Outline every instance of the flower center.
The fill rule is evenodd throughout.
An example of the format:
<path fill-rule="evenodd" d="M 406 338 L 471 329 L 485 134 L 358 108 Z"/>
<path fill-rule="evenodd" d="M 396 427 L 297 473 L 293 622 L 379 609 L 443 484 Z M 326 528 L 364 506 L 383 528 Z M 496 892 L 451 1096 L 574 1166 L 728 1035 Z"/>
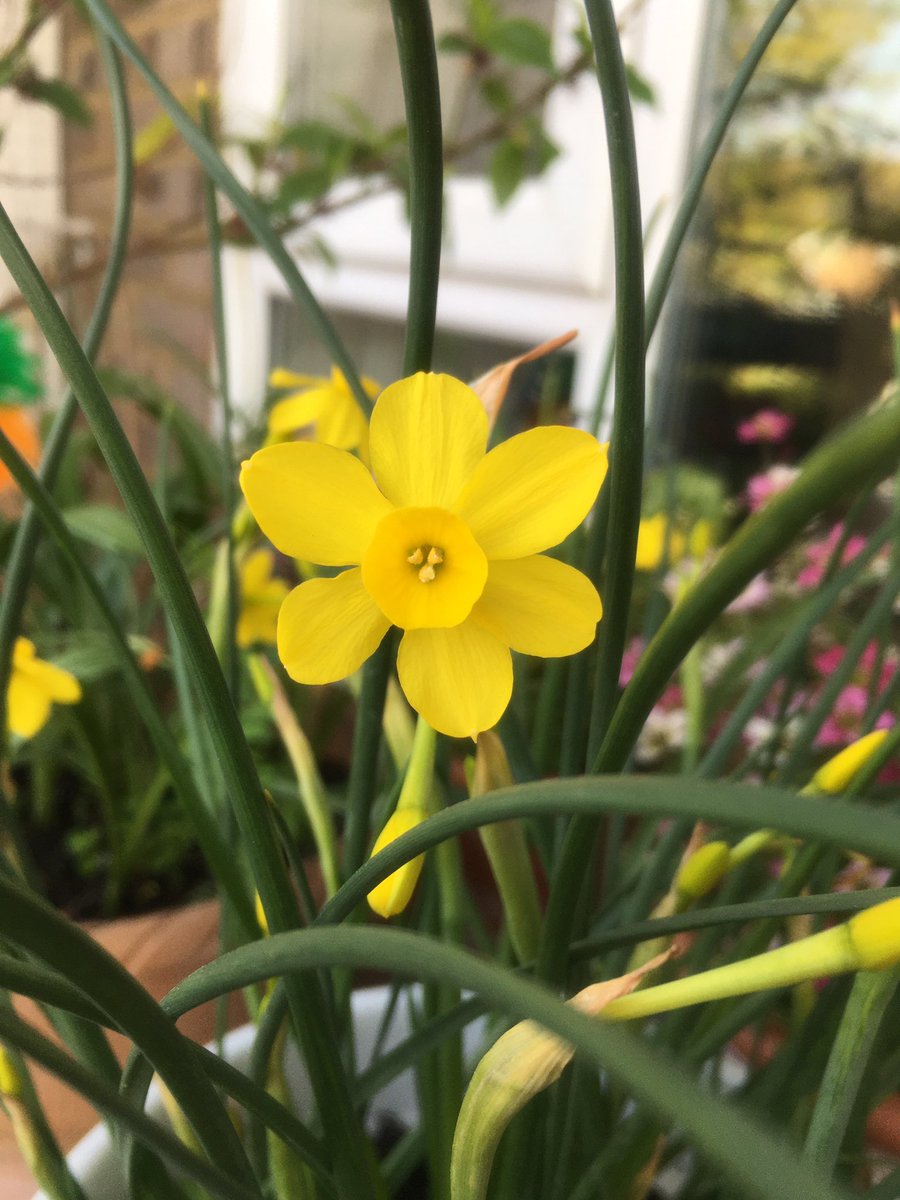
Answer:
<path fill-rule="evenodd" d="M 362 563 L 363 584 L 391 623 L 405 629 L 455 627 L 463 622 L 482 593 L 487 577 L 487 560 L 465 522 L 453 513 L 437 507 L 408 508 L 393 510 L 380 521 Z"/>
<path fill-rule="evenodd" d="M 436 568 L 442 565 L 444 561 L 444 553 L 442 549 L 432 546 L 426 550 L 424 546 L 419 546 L 407 556 L 407 561 L 415 567 L 419 567 L 417 574 L 419 581 L 423 583 L 429 583 L 435 580 L 437 573 Z"/>

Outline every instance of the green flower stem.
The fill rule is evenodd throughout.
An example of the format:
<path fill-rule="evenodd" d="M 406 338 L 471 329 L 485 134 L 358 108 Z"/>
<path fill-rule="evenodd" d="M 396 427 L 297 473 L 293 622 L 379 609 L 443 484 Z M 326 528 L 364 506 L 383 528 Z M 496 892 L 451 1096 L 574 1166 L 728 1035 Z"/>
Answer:
<path fill-rule="evenodd" d="M 117 53 L 107 38 L 101 34 L 98 38 L 99 56 L 110 87 L 112 127 L 116 166 L 116 195 L 109 255 L 95 306 L 84 337 L 84 351 L 89 360 L 94 358 L 102 342 L 125 260 L 131 219 L 133 187 L 133 167 L 131 143 L 131 121 L 124 73 Z M 0 599 L 0 752 L 6 740 L 5 706 L 13 644 L 19 628 L 40 531 L 40 522 L 35 512 L 29 508 L 23 514 L 10 552 Z M 73 392 L 69 390 L 63 401 L 44 446 L 41 467 L 41 481 L 52 491 L 61 465 L 78 405 Z"/>
<path fill-rule="evenodd" d="M 199 1182 L 215 1197 L 225 1200 L 259 1200 L 260 1193 L 254 1186 L 227 1172 L 224 1164 L 214 1166 L 187 1150 L 176 1137 L 137 1110 L 103 1079 L 91 1073 L 52 1042 L 38 1033 L 11 1013 L 0 1011 L 0 1039 L 8 1045 L 15 1046 L 81 1094 L 106 1116 L 156 1152 L 180 1172 Z"/>
<path fill-rule="evenodd" d="M 793 985 L 803 981 L 858 970 L 861 964 L 853 942 L 844 924 L 762 954 L 631 993 L 612 1001 L 603 1010 L 600 1019 L 614 1021 L 632 1020 L 698 1004 Z"/>
<path fill-rule="evenodd" d="M 411 233 L 410 278 L 404 358 L 404 376 L 430 370 L 433 350 L 442 235 L 443 159 L 440 93 L 434 37 L 428 0 L 391 0 L 391 10 L 403 89 L 408 133 L 410 180 L 409 202 Z"/>
<path fill-rule="evenodd" d="M 247 932 L 255 935 L 256 924 L 253 908 L 231 850 L 225 843 L 197 788 L 190 770 L 150 691 L 144 674 L 141 670 L 102 589 L 87 566 L 72 535 L 47 490 L 0 430 L 0 458 L 32 505 L 32 509 L 47 528 L 64 558 L 71 566 L 92 599 L 118 657 L 119 664 L 135 704 L 194 828 L 199 843 L 219 882 L 229 896 Z"/>
<path fill-rule="evenodd" d="M 793 626 L 768 657 L 761 674 L 748 689 L 698 766 L 697 773 L 702 778 L 714 778 L 724 770 L 732 753 L 738 748 L 744 727 L 806 644 L 809 634 L 822 618 L 830 613 L 842 591 L 860 577 L 874 557 L 900 527 L 900 515 L 887 522 L 872 535 L 861 553 L 843 568 L 800 609 Z"/>
<path fill-rule="evenodd" d="M 241 1185 L 241 1194 L 256 1195 L 251 1170 L 229 1118 L 210 1083 L 190 1054 L 185 1054 L 183 1037 L 144 989 L 84 931 L 66 921 L 48 905 L 5 878 L 0 878 L 0 931 L 5 939 L 52 965 L 74 985 L 86 992 L 143 1051 L 166 1083 L 198 1135 L 209 1157 Z"/>
<path fill-rule="evenodd" d="M 647 298 L 647 342 L 651 338 L 658 322 L 682 243 L 694 216 L 709 171 L 739 104 L 767 48 L 797 0 L 779 0 L 761 27 L 731 81 L 691 168 L 678 209 L 659 260 Z"/>
<path fill-rule="evenodd" d="M 215 189 L 209 175 L 204 174 L 204 197 L 209 240 L 212 292 L 212 311 L 217 382 L 217 387 L 221 403 L 221 437 L 222 493 L 225 512 L 227 516 L 225 580 L 225 630 L 222 644 L 224 671 L 233 699 L 238 703 L 240 679 L 240 665 L 235 633 L 238 619 L 238 597 L 235 567 L 233 518 L 238 502 L 237 476 L 232 431 L 233 418 L 228 365 L 222 270 L 222 236 Z M 198 112 L 201 130 L 208 141 L 213 141 L 211 107 L 205 90 L 198 89 Z"/>
<path fill-rule="evenodd" d="M 895 466 L 900 450 L 900 408 L 886 408 L 856 420 L 815 450 L 792 486 L 744 522 L 707 573 L 689 591 L 669 615 L 646 650 L 624 692 L 596 761 L 595 769 L 606 771 L 620 769 L 629 756 L 647 715 L 688 650 L 755 575 L 782 553 L 813 517 L 856 488 L 884 477 Z"/>
<path fill-rule="evenodd" d="M 363 668 L 361 688 L 356 713 L 347 796 L 343 865 L 345 877 L 351 875 L 364 861 L 370 834 L 370 813 L 377 787 L 378 761 L 387 688 L 396 650 L 396 637 L 390 630 L 382 643 Z"/>
<path fill-rule="evenodd" d="M 633 584 L 642 490 L 645 379 L 643 245 L 636 151 L 627 76 L 611 0 L 587 0 L 586 9 L 597 61 L 597 72 L 603 103 L 611 181 L 615 256 L 616 303 L 615 400 L 611 435 L 608 527 L 614 533 L 607 546 L 603 620 L 600 629 L 589 738 L 589 758 L 593 758 L 606 730 L 615 702 Z M 595 521 L 590 537 L 605 536 Z"/>
<path fill-rule="evenodd" d="M 372 966 L 473 991 L 487 1004 L 520 1019 L 531 1019 L 565 1040 L 661 1118 L 678 1126 L 694 1141 L 698 1148 L 727 1174 L 737 1194 L 771 1200 L 847 1200 L 846 1193 L 797 1160 L 795 1152 L 775 1136 L 701 1088 L 680 1069 L 611 1025 L 600 1023 L 566 1005 L 544 987 L 517 976 L 469 952 L 423 935 L 393 929 L 346 926 L 326 929 L 314 928 L 281 935 L 235 950 L 196 972 L 176 991 L 210 995 L 292 971 L 328 966 Z"/>
<path fill-rule="evenodd" d="M 594 770 L 608 772 L 623 768 L 651 709 L 689 649 L 752 578 L 789 545 L 815 515 L 852 490 L 876 481 L 894 469 L 900 450 L 900 408 L 886 408 L 856 420 L 812 453 L 794 484 L 743 524 L 707 573 L 692 586 L 668 616 L 645 651 L 619 703 L 594 764 Z M 577 899 L 590 860 L 593 839 L 579 822 L 571 825 L 559 861 L 545 921 L 542 973 L 551 978 L 558 977 L 565 948 L 569 944 Z"/>
<path fill-rule="evenodd" d="M 807 1136 L 804 1151 L 806 1158 L 827 1172 L 834 1170 L 853 1109 L 885 1011 L 900 983 L 900 968 L 889 971 L 865 971 L 856 977 L 836 1036 L 831 1049 Z"/>
<path fill-rule="evenodd" d="M 329 898 L 336 892 L 341 883 L 334 826 L 325 787 L 318 770 L 313 751 L 290 703 L 277 674 L 263 655 L 257 654 L 250 658 L 251 673 L 260 699 L 269 707 L 297 779 L 300 798 L 313 835 L 322 869 L 326 892 Z"/>
<path fill-rule="evenodd" d="M 334 327 L 316 300 L 291 255 L 273 229 L 264 208 L 240 183 L 224 162 L 221 156 L 158 76 L 104 0 L 85 0 L 87 6 L 98 24 L 140 72 L 183 138 L 219 191 L 228 198 L 259 245 L 264 248 L 283 278 L 292 297 L 306 313 L 311 325 L 327 349 L 332 360 L 342 371 L 363 411 L 369 414 L 373 405 L 362 385 L 354 365 Z"/>
<path fill-rule="evenodd" d="M 270 928 L 279 932 L 299 924 L 299 913 L 257 776 L 254 763 L 195 598 L 168 529 L 108 399 L 42 277 L 18 237 L 4 209 L 0 205 L 0 252 L 75 392 L 140 535 L 164 603 L 185 653 L 198 687 L 211 736 Z M 346 1084 L 322 1031 L 331 1027 L 323 996 L 315 982 L 292 978 L 287 983 L 293 1015 L 328 1138 L 333 1147 L 337 1174 L 349 1198 L 368 1196 L 369 1165 L 364 1152 L 365 1141 Z"/>
<path fill-rule="evenodd" d="M 895 570 L 886 579 L 877 598 L 854 630 L 847 642 L 842 660 L 824 683 L 821 693 L 805 714 L 799 727 L 787 760 L 778 772 L 779 783 L 791 784 L 805 771 L 812 746 L 823 722 L 828 716 L 839 693 L 848 682 L 864 650 L 881 624 L 891 613 L 900 588 L 900 570 Z"/>

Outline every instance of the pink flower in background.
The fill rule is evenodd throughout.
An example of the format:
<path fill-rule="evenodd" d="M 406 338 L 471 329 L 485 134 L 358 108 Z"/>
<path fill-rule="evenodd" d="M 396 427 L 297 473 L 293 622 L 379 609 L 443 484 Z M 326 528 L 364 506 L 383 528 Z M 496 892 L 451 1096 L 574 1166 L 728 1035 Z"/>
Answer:
<path fill-rule="evenodd" d="M 622 688 L 630 682 L 638 661 L 644 649 L 644 641 L 639 637 L 635 637 L 630 641 L 623 654 L 619 679 L 619 684 Z"/>
<path fill-rule="evenodd" d="M 797 584 L 804 589 L 816 587 L 821 583 L 828 563 L 843 534 L 843 525 L 839 522 L 831 530 L 825 539 L 810 544 L 806 549 L 807 563 L 797 576 Z M 865 547 L 865 539 L 859 535 L 852 535 L 844 548 L 840 565 L 845 565 L 854 559 Z"/>
<path fill-rule="evenodd" d="M 751 512 L 755 512 L 773 497 L 785 491 L 793 482 L 799 474 L 799 468 L 783 464 L 776 464 L 766 471 L 750 478 L 745 491 L 745 500 Z"/>
<path fill-rule="evenodd" d="M 816 738 L 816 744 L 823 747 L 843 746 L 854 740 L 867 707 L 868 697 L 867 689 L 857 684 L 851 684 L 842 690 L 836 699 L 831 713 L 823 723 Z"/>
<path fill-rule="evenodd" d="M 795 422 L 793 417 L 776 409 L 761 409 L 737 426 L 737 436 L 740 441 L 746 443 L 762 443 L 777 444 L 783 442 L 794 428 Z"/>
<path fill-rule="evenodd" d="M 765 574 L 761 573 L 753 578 L 740 594 L 728 605 L 726 612 L 733 614 L 739 614 L 749 612 L 765 606 L 771 600 L 773 589 Z"/>

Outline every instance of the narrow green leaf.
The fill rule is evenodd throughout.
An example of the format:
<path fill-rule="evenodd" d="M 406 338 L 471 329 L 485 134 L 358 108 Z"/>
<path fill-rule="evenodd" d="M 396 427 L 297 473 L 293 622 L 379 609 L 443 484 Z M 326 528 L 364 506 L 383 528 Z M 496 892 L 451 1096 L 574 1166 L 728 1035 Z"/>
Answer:
<path fill-rule="evenodd" d="M 142 553 L 142 544 L 133 523 L 124 511 L 108 505 L 94 504 L 71 506 L 61 514 L 74 536 L 102 550 L 139 557 Z"/>

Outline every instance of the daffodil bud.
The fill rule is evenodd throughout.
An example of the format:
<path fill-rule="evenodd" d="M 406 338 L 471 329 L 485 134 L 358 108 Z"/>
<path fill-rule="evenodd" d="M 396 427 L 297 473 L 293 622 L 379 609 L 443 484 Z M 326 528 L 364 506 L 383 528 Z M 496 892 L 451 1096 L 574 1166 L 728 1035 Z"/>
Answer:
<path fill-rule="evenodd" d="M 480 827 L 479 834 L 500 893 L 510 939 L 518 960 L 523 963 L 533 960 L 537 955 L 541 929 L 541 910 L 532 862 L 521 821 L 509 820 Z M 513 784 L 513 777 L 502 742 L 493 730 L 480 734 L 469 787 L 471 797 L 480 796 Z"/>
<path fill-rule="evenodd" d="M 0 1046 L 0 1095 L 8 1099 L 19 1099 L 22 1093 L 22 1081 L 9 1054 L 4 1048 Z"/>
<path fill-rule="evenodd" d="M 259 927 L 264 936 L 268 936 L 270 932 L 268 922 L 260 895 L 257 891 L 255 897 L 255 916 Z"/>
<path fill-rule="evenodd" d="M 867 969 L 884 969 L 900 963 L 900 898 L 895 898 L 874 906 L 859 913 L 848 922 L 848 932 L 859 956 L 861 967 Z"/>
<path fill-rule="evenodd" d="M 557 1080 L 573 1056 L 574 1050 L 570 1044 L 533 1021 L 525 1020 L 506 1031 L 486 1053 L 476 1067 L 462 1104 L 453 1140 L 450 1174 L 451 1200 L 484 1200 L 496 1149 L 502 1135 L 512 1118 L 535 1096 Z M 615 998 L 626 995 L 639 985 L 646 974 L 659 966 L 671 955 L 667 952 L 628 974 L 587 987 L 568 1001 L 569 1006 L 595 1017 Z"/>
<path fill-rule="evenodd" d="M 888 730 L 875 730 L 864 736 L 842 750 L 827 762 L 815 773 L 807 790 L 814 793 L 839 794 L 845 791 L 855 776 L 870 759 L 887 736 Z"/>
<path fill-rule="evenodd" d="M 399 868 L 368 893 L 367 900 L 370 907 L 380 916 L 387 918 L 400 914 L 406 908 L 416 887 L 424 861 L 424 855 L 420 855 Z M 427 814 L 422 808 L 405 808 L 396 810 L 389 819 L 375 843 L 372 852 L 373 856 L 404 834 L 415 828 L 426 819 Z"/>
<path fill-rule="evenodd" d="M 730 847 L 724 841 L 712 841 L 698 848 L 681 866 L 675 879 L 675 890 L 681 902 L 693 903 L 709 893 L 722 879 L 730 868 Z"/>

